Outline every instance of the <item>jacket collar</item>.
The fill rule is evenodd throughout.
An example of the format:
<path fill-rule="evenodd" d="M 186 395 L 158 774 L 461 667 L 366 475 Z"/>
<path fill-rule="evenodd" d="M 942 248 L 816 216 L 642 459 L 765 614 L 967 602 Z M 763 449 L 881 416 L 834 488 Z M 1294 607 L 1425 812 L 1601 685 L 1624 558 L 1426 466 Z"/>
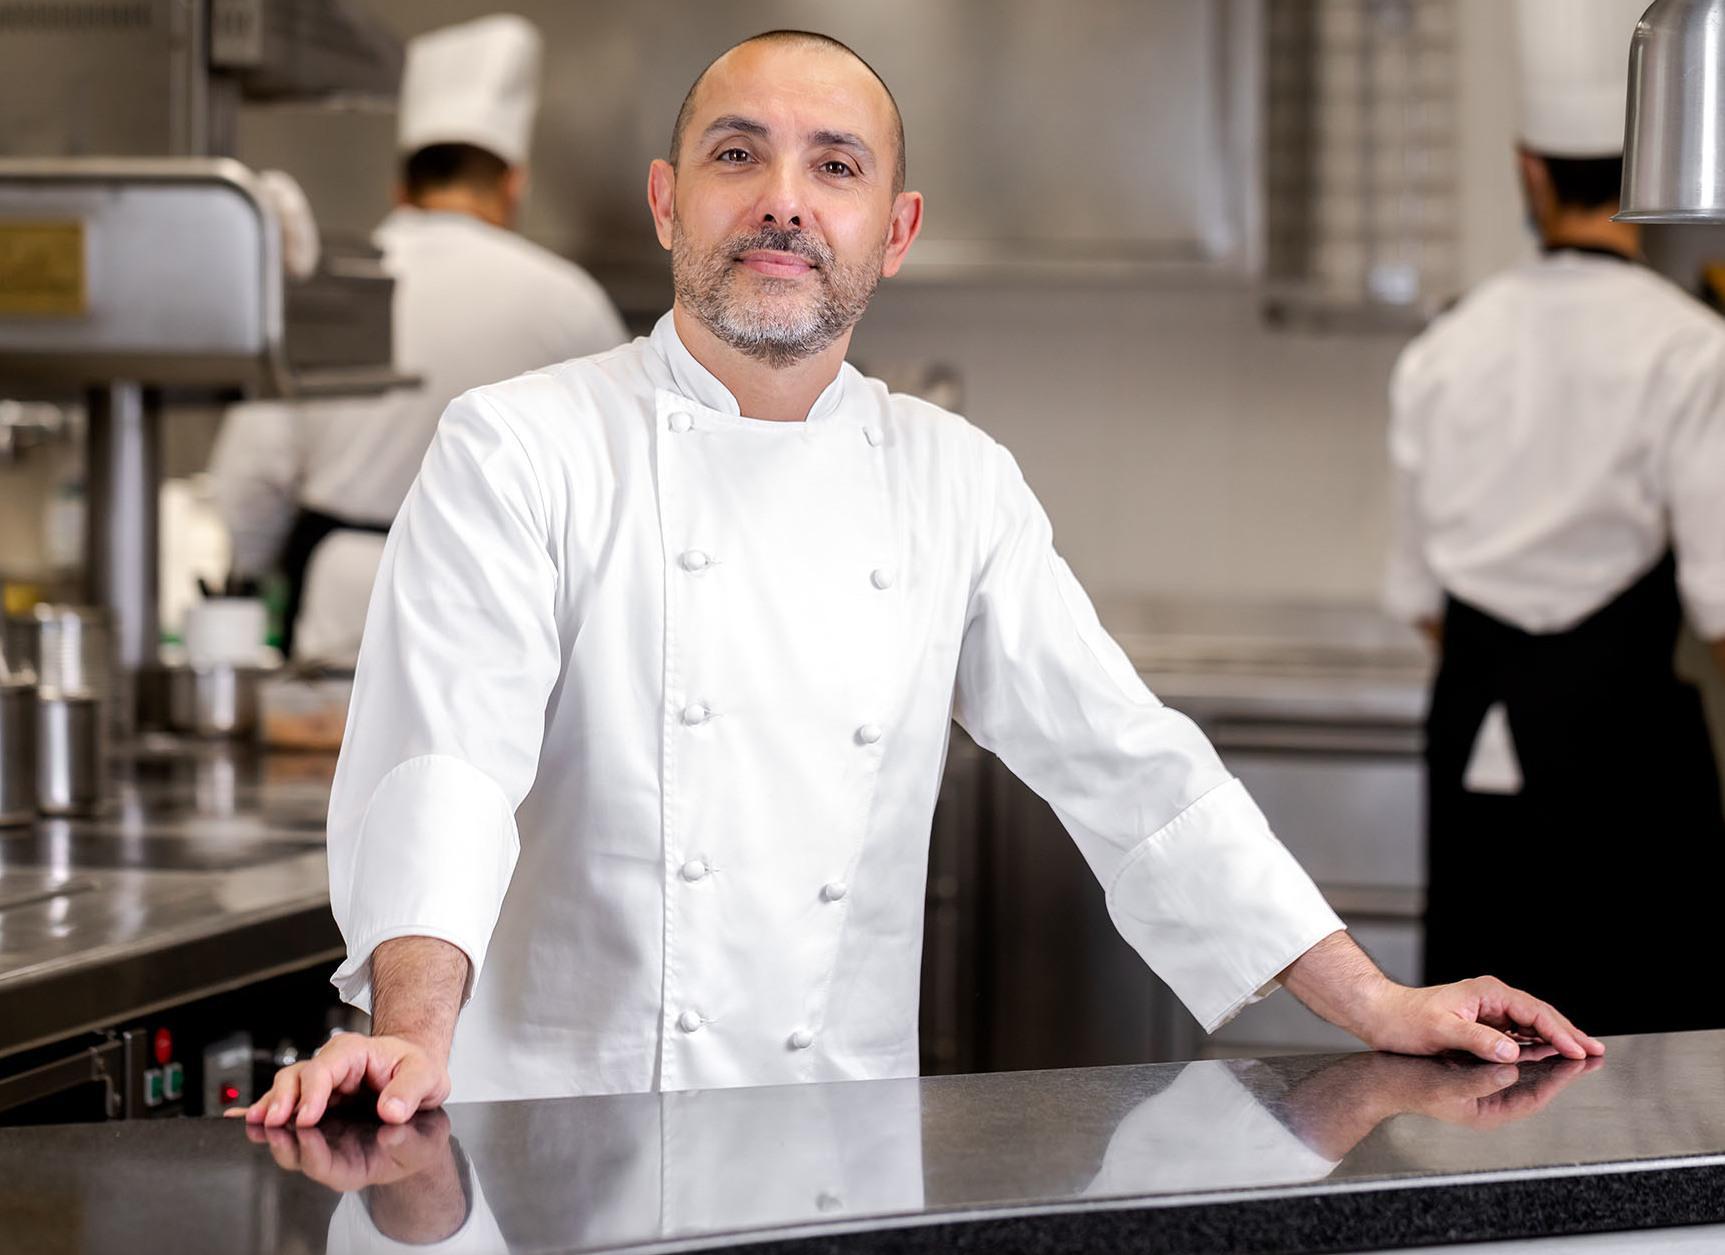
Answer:
<path fill-rule="evenodd" d="M 691 354 L 677 334 L 672 313 L 667 311 L 656 324 L 650 337 L 651 346 L 669 371 L 675 390 L 688 400 L 710 410 L 735 417 L 744 417 L 734 396 L 727 387 Z M 806 421 L 812 423 L 833 417 L 844 403 L 855 369 L 845 362 L 811 407 Z"/>

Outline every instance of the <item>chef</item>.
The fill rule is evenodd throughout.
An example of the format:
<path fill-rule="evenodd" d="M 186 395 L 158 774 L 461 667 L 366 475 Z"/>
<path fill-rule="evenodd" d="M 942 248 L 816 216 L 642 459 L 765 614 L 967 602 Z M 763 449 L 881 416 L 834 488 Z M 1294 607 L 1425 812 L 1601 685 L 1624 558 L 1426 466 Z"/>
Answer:
<path fill-rule="evenodd" d="M 294 406 L 262 404 L 239 407 L 227 417 L 211 466 L 232 539 L 237 574 L 256 577 L 280 565 L 290 580 L 284 642 L 301 658 L 352 665 L 383 540 L 423 459 L 439 416 L 450 400 L 470 388 L 621 344 L 627 335 L 614 308 L 598 284 L 577 266 L 523 239 L 512 230 L 524 196 L 541 55 L 538 30 L 520 16 L 495 15 L 421 35 L 408 44 L 399 111 L 400 180 L 397 205 L 373 237 L 396 284 L 393 312 L 396 367 L 423 380 L 420 386 L 370 398 Z"/>
<path fill-rule="evenodd" d="M 1637 228 L 1613 222 L 1621 185 L 1627 50 L 1643 0 L 1521 0 L 1522 107 L 1519 173 L 1543 255 L 1484 283 L 1410 345 L 1394 370 L 1390 442 L 1399 508 L 1386 594 L 1390 608 L 1440 639 L 1442 656 L 1428 716 L 1429 866 L 1426 979 L 1436 982 L 1464 976 L 1489 955 L 1507 978 L 1565 1007 L 1596 1032 L 1618 1033 L 1720 1026 L 1725 1010 L 1696 992 L 1711 985 L 1716 887 L 1725 871 L 1719 787 L 1698 695 L 1673 675 L 1673 648 L 1684 614 L 1725 663 L 1725 322 L 1639 262 Z"/>
<path fill-rule="evenodd" d="M 1211 1030 L 1279 984 L 1375 1046 L 1419 1054 L 1453 1047 L 1513 1060 L 1517 1026 L 1579 1058 L 1603 1050 L 1551 1008 L 1488 977 L 1430 990 L 1395 986 L 1365 957 L 1195 726 L 1148 693 L 1053 546 L 1049 523 L 1008 452 L 960 418 L 860 375 L 843 356 L 878 280 L 897 274 L 922 224 L 922 196 L 904 189 L 904 138 L 892 95 L 855 53 L 822 35 L 778 31 L 740 43 L 705 70 L 679 110 L 668 159 L 652 162 L 647 200 L 673 269 L 675 304 L 647 339 L 472 392 L 452 403 L 388 542 L 362 651 L 328 825 L 332 904 L 349 952 L 333 978 L 345 999 L 372 1012 L 373 1036 L 343 1035 L 279 1077 L 247 1115 L 268 1125 L 316 1123 L 331 1098 L 371 1090 L 386 1121 L 446 1101 L 915 1075 L 924 868 L 951 718 L 1054 804 L 1103 886 L 1113 922 Z"/>

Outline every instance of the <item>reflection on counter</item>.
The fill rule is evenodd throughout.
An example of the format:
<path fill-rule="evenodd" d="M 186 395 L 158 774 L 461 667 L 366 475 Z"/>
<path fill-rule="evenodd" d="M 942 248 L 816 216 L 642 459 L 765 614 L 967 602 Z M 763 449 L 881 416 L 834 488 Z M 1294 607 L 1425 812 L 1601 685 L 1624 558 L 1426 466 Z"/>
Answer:
<path fill-rule="evenodd" d="M 1328 1213 L 1324 1250 L 1381 1243 L 1392 1212 L 1401 1240 L 1503 1236 L 1528 1229 L 1503 1201 L 1525 1190 L 1547 1190 L 1539 1232 L 1725 1219 L 1725 1110 L 1716 1069 L 1725 1033 L 1615 1039 L 1605 1060 L 1567 1061 L 1530 1049 L 1519 1067 L 1370 1054 L 458 1105 L 396 1128 L 336 1120 L 318 1128 L 265 1130 L 226 1120 L 125 1126 L 120 1135 L 79 1128 L 0 1131 L 0 1225 L 40 1252 L 155 1249 L 117 1217 L 173 1213 L 175 1249 L 211 1247 L 238 1232 L 255 1251 L 369 1250 L 458 1239 L 455 1250 L 582 1251 L 685 1243 L 688 1250 L 766 1239 L 837 1252 L 892 1227 L 895 1247 L 933 1250 L 961 1240 L 983 1249 L 1027 1249 L 1033 1225 L 1054 1225 L 1075 1240 L 1089 1223 L 1116 1248 L 1155 1232 L 1158 1249 L 1236 1249 L 1301 1249 L 1302 1220 L 1317 1198 L 1351 1198 Z M 1692 1172 L 1702 1187 L 1657 1188 L 1652 1169 Z M 35 1218 L 29 1198 L 60 1198 L 73 1215 Z"/>

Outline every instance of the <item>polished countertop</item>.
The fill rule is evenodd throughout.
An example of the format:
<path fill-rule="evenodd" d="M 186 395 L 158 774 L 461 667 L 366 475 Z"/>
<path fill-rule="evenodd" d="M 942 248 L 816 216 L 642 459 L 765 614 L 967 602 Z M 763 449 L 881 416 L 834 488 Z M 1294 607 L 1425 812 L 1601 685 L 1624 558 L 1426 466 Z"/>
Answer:
<path fill-rule="evenodd" d="M 0 1056 L 202 993 L 330 958 L 340 949 L 329 911 L 324 831 L 333 757 L 264 755 L 237 745 L 164 740 L 147 741 L 115 764 L 110 800 L 98 815 L 82 818 L 39 818 L 32 827 L 0 828 L 0 1007 Z"/>
<path fill-rule="evenodd" d="M 458 1105 L 390 1130 L 360 1119 L 270 1133 L 229 1120 L 180 1120 L 0 1130 L 0 1233 L 16 1253 L 385 1250 L 443 1242 L 442 1250 L 557 1252 L 741 1249 L 781 1251 L 1289 1251 L 1352 1250 L 1725 1222 L 1725 1032 L 1610 1039 L 1604 1060 L 1527 1059 L 1520 1067 L 1361 1054 Z"/>

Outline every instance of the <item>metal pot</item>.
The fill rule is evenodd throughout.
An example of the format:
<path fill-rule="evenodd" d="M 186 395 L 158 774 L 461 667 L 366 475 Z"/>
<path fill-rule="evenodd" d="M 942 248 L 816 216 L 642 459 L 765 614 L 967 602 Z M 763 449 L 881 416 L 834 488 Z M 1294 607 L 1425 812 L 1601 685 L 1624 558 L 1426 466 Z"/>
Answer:
<path fill-rule="evenodd" d="M 249 738 L 256 732 L 257 720 L 258 686 L 265 668 L 224 665 L 195 666 L 186 665 L 168 668 L 169 723 L 174 730 L 202 737 Z"/>

